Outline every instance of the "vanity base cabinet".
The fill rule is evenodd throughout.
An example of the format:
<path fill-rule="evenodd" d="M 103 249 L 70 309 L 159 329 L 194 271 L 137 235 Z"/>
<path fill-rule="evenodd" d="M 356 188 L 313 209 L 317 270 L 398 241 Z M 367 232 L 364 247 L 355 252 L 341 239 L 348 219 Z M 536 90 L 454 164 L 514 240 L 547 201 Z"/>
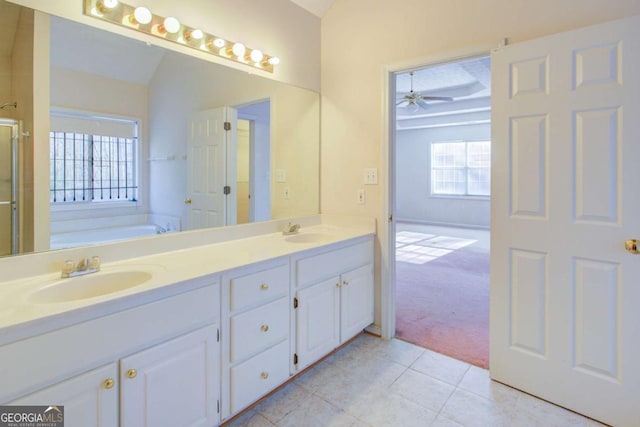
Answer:
<path fill-rule="evenodd" d="M 215 425 L 218 421 L 219 347 L 217 340 L 217 327 L 209 326 L 120 360 L 120 369 L 121 427 L 180 427 L 209 427 Z"/>
<path fill-rule="evenodd" d="M 29 395 L 8 403 L 8 405 L 50 405 L 64 406 L 65 425 L 69 426 L 98 427 L 119 427 L 118 410 L 118 402 L 119 396 L 117 384 L 118 374 L 118 363 L 112 363 L 61 382 Z"/>
<path fill-rule="evenodd" d="M 374 321 L 373 239 L 369 238 L 361 242 L 331 251 L 322 252 L 306 257 L 294 260 L 293 275 L 296 281 L 295 319 L 296 337 L 295 369 L 299 371 L 317 361 L 359 333 Z"/>
<path fill-rule="evenodd" d="M 339 277 L 334 277 L 297 292 L 296 327 L 297 343 L 298 369 L 302 369 L 330 352 L 340 345 L 340 298 Z"/>
<path fill-rule="evenodd" d="M 290 373 L 291 348 L 290 341 L 290 276 L 289 261 L 288 257 L 255 264 L 223 273 L 222 284 L 222 420 L 235 415 L 260 398 L 288 380 Z"/>

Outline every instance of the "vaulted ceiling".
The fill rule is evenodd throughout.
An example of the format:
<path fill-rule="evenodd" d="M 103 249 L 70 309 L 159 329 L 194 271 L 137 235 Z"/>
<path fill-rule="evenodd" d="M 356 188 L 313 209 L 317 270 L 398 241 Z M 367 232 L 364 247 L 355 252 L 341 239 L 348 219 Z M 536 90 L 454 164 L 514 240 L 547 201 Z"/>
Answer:
<path fill-rule="evenodd" d="M 335 0 L 291 0 L 292 2 L 305 9 L 312 13 L 320 18 L 322 18 L 324 15 L 335 2 Z"/>

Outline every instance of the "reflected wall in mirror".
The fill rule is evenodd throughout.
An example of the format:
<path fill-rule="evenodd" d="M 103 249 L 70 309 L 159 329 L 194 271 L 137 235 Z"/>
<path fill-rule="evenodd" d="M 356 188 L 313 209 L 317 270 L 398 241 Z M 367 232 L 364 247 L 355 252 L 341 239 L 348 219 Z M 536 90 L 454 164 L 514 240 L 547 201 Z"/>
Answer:
<path fill-rule="evenodd" d="M 38 141 L 38 149 L 50 149 L 51 167 L 51 216 L 35 215 L 35 221 L 50 221 L 52 249 L 100 243 L 151 234 L 319 213 L 319 94 L 157 47 L 118 35 L 52 16 L 51 23 L 50 92 L 52 134 L 49 141 Z M 114 123 L 134 126 L 132 135 L 111 135 L 110 142 L 104 142 L 102 136 Z M 104 196 L 105 186 L 110 189 L 135 188 L 134 196 Z M 225 121 L 231 122 L 231 131 L 225 131 Z M 78 138 L 90 139 L 79 144 Z"/>

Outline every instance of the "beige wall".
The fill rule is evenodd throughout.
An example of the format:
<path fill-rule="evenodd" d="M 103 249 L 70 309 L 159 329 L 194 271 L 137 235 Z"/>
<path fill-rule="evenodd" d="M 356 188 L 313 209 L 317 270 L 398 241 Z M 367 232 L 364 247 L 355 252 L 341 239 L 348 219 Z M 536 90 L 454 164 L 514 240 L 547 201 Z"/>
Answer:
<path fill-rule="evenodd" d="M 428 0 L 338 0 L 322 20 L 321 30 L 322 52 L 322 87 L 321 209 L 323 213 L 337 213 L 376 216 L 379 224 L 384 224 L 380 197 L 386 182 L 381 181 L 379 186 L 362 186 L 363 168 L 372 167 L 382 168 L 388 156 L 381 152 L 383 133 L 383 69 L 387 65 L 428 63 L 428 58 L 447 56 L 447 52 L 458 52 L 484 46 L 497 46 L 501 39 L 507 37 L 513 43 L 640 13 L 640 2 L 625 0 L 543 0 L 535 1 L 513 0 L 452 0 L 448 1 Z M 358 188 L 366 188 L 366 205 L 356 205 L 356 192 Z M 376 321 L 380 321 L 380 295 L 378 291 Z M 378 281 L 381 267 L 378 262 Z"/>
<path fill-rule="evenodd" d="M 320 86 L 320 20 L 288 0 L 192 0 L 179 2 L 175 0 L 126 0 L 125 3 L 135 6 L 146 5 L 155 13 L 162 16 L 175 16 L 189 26 L 199 27 L 204 31 L 235 41 L 240 41 L 250 47 L 259 49 L 266 53 L 280 57 L 281 63 L 273 74 L 250 68 L 253 73 L 318 91 Z M 250 70 L 246 66 L 199 52 L 165 40 L 150 37 L 128 29 L 87 17 L 82 14 L 84 0 L 8 0 L 12 2 L 118 33 L 143 40 L 150 40 L 155 44 L 244 70 Z"/>

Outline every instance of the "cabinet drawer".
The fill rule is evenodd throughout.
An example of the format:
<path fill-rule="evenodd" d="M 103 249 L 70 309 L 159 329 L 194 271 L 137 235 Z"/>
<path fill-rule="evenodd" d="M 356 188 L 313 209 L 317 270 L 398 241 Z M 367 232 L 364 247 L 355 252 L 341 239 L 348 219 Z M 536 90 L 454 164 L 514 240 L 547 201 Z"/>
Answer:
<path fill-rule="evenodd" d="M 288 298 L 281 298 L 281 299 L 244 313 L 231 317 L 230 323 L 231 339 L 231 361 L 234 362 L 241 360 L 288 337 L 289 333 L 289 319 Z"/>
<path fill-rule="evenodd" d="M 300 259 L 295 262 L 295 267 L 296 287 L 302 287 L 307 286 L 328 278 L 373 262 L 373 239 L 350 246 Z"/>
<path fill-rule="evenodd" d="M 274 268 L 243 276 L 231 279 L 230 284 L 230 311 L 234 311 L 255 305 L 287 295 L 289 287 L 289 270 L 288 265 L 283 265 Z"/>
<path fill-rule="evenodd" d="M 231 369 L 231 412 L 235 414 L 246 407 L 253 402 L 269 392 L 287 380 L 289 376 L 289 341 L 284 341 L 276 346 L 232 368 Z"/>

